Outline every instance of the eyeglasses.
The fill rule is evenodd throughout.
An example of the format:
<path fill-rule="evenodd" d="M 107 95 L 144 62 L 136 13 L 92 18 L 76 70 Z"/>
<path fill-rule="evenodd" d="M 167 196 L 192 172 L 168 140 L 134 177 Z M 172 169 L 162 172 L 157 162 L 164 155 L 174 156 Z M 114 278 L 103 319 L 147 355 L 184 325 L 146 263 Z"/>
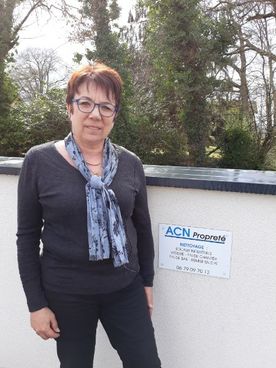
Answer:
<path fill-rule="evenodd" d="M 98 106 L 99 112 L 103 117 L 110 117 L 114 115 L 114 113 L 118 111 L 117 107 L 111 104 L 107 103 L 96 103 L 90 99 L 81 97 L 83 98 L 76 99 L 72 99 L 72 103 L 76 102 L 79 110 L 80 111 L 84 113 L 89 113 L 93 112 L 96 106 Z"/>

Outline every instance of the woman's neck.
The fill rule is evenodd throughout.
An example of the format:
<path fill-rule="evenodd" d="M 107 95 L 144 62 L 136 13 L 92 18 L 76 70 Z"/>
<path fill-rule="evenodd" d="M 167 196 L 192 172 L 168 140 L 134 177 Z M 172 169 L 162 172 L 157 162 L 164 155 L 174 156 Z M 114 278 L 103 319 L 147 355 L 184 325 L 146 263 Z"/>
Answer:
<path fill-rule="evenodd" d="M 78 145 L 81 151 L 83 156 L 86 158 L 90 158 L 102 156 L 103 152 L 104 142 L 95 143 L 91 144 L 91 142 L 81 142 L 77 139 L 75 137 L 76 142 Z"/>

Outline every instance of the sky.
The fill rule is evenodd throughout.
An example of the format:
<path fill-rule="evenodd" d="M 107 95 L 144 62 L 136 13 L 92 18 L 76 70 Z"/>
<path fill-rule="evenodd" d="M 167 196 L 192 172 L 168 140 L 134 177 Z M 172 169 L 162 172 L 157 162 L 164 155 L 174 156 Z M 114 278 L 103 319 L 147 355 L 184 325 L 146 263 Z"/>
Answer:
<path fill-rule="evenodd" d="M 41 18 L 38 25 L 35 17 L 33 17 L 19 34 L 19 45 L 16 49 L 20 52 L 27 48 L 51 48 L 55 50 L 59 56 L 63 59 L 66 64 L 72 64 L 72 59 L 73 55 L 76 51 L 80 52 L 83 51 L 83 46 L 68 41 L 68 36 L 71 28 L 63 21 L 54 17 L 50 19 L 46 16 L 43 20 Z M 129 11 L 136 1 L 134 0 L 118 0 L 118 4 L 121 8 L 121 24 L 126 23 L 127 21 Z"/>

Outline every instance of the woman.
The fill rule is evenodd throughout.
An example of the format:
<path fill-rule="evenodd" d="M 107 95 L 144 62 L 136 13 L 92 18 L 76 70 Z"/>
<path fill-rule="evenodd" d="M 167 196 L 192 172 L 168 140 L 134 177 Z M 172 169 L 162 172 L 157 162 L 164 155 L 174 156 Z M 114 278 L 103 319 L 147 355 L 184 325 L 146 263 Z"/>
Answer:
<path fill-rule="evenodd" d="M 73 73 L 68 83 L 66 104 L 71 123 L 71 133 L 62 141 L 46 143 L 32 148 L 26 155 L 20 175 L 18 191 L 18 257 L 19 269 L 31 316 L 31 326 L 42 339 L 56 338 L 58 357 L 62 368 L 92 368 L 97 322 L 101 321 L 113 347 L 117 350 L 124 368 L 160 368 L 150 315 L 153 307 L 152 285 L 153 279 L 153 258 L 154 254 L 150 220 L 147 203 L 145 180 L 142 164 L 137 156 L 122 147 L 112 144 L 108 137 L 114 125 L 115 118 L 119 110 L 122 82 L 117 72 L 103 64 L 95 63 Z"/>

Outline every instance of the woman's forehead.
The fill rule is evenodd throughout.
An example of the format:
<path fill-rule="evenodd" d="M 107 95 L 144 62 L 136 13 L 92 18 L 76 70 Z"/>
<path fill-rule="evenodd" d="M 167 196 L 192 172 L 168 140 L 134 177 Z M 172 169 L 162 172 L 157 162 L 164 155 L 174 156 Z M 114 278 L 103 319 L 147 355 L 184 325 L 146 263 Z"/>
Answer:
<path fill-rule="evenodd" d="M 115 97 L 113 91 L 106 86 L 100 83 L 98 83 L 94 80 L 89 79 L 80 84 L 77 89 L 76 92 L 78 94 L 84 95 L 89 97 L 90 95 L 94 96 L 95 95 L 99 96 L 101 99 L 108 100 L 113 103 L 115 102 Z"/>

